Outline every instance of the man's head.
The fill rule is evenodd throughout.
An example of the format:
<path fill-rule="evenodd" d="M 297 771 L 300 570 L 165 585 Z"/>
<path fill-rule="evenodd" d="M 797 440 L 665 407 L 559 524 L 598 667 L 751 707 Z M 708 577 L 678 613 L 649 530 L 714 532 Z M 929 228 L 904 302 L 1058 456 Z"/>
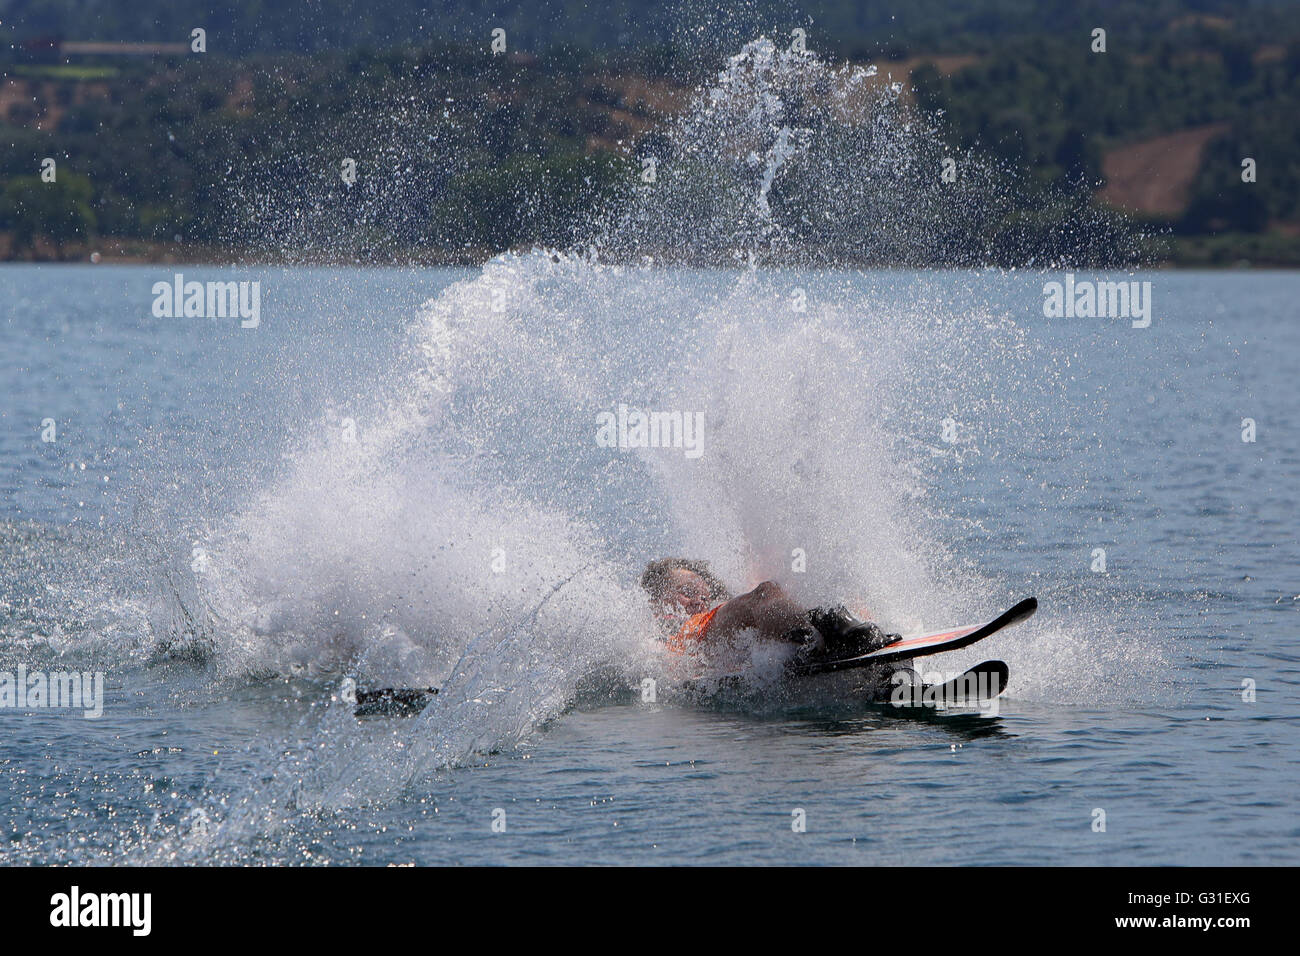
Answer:
<path fill-rule="evenodd" d="M 718 602 L 730 598 L 725 586 L 709 569 L 707 562 L 680 558 L 665 558 L 650 563 L 642 574 L 640 583 L 655 604 L 679 608 L 689 614 L 702 613 Z"/>

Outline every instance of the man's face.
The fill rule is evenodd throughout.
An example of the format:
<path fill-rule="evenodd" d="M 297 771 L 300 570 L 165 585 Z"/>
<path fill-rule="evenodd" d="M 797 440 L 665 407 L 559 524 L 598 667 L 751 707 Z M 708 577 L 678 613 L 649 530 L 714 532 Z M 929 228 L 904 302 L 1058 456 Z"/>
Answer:
<path fill-rule="evenodd" d="M 710 589 L 702 577 L 695 572 L 682 568 L 675 568 L 669 574 L 665 597 L 667 603 L 678 606 L 688 614 L 695 615 L 709 609 Z"/>

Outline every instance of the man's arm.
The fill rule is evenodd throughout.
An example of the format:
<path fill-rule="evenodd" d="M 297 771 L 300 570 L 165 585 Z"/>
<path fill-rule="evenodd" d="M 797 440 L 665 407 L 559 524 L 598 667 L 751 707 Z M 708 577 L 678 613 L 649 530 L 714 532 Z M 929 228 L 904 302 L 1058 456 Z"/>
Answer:
<path fill-rule="evenodd" d="M 806 611 L 793 601 L 775 581 L 765 581 L 749 592 L 732 599 L 718 607 L 708 629 L 719 637 L 728 637 L 746 628 L 756 629 L 761 637 L 772 640 L 790 639 L 793 634 L 807 625 Z"/>

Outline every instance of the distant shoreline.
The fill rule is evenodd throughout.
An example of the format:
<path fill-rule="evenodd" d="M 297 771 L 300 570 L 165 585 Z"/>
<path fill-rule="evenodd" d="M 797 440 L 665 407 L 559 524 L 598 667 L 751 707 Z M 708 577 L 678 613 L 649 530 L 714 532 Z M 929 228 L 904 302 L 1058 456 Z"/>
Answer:
<path fill-rule="evenodd" d="M 404 253 L 361 257 L 332 256 L 315 253 L 265 254 L 216 245 L 132 240 L 108 240 L 64 249 L 61 254 L 50 248 L 33 257 L 0 256 L 0 266 L 19 264 L 60 265 L 160 265 L 226 267 L 268 267 L 431 268 L 480 266 L 505 252 L 524 254 L 528 249 L 501 250 L 481 249 L 454 251 L 411 250 Z M 1258 269 L 1288 271 L 1300 269 L 1300 255 L 1295 260 L 1210 258 L 1203 256 L 1185 255 L 1152 259 L 1148 262 L 1124 265 L 1076 264 L 1074 268 L 1098 271 L 1133 270 L 1192 270 L 1225 271 Z M 847 260 L 840 264 L 846 268 L 878 269 L 1011 268 L 996 264 L 948 266 L 941 264 L 912 265 L 895 262 Z M 829 268 L 824 262 L 772 261 L 766 264 L 781 268 Z M 653 256 L 655 262 L 704 268 L 735 265 L 712 262 L 681 263 L 668 256 Z M 1022 263 L 1014 268 L 1031 269 Z"/>
<path fill-rule="evenodd" d="M 312 253 L 269 254 L 204 243 L 185 243 L 105 238 L 94 242 L 70 244 L 59 250 L 46 243 L 31 257 L 15 257 L 10 255 L 5 237 L 0 233 L 0 264 L 20 263 L 35 264 L 170 265 L 209 266 L 252 265 L 267 266 L 422 266 L 427 267 L 480 265 L 498 253 L 488 249 L 471 249 L 460 252 L 441 250 L 434 254 L 421 250 L 410 250 L 401 255 L 376 255 L 364 257 L 331 256 Z"/>

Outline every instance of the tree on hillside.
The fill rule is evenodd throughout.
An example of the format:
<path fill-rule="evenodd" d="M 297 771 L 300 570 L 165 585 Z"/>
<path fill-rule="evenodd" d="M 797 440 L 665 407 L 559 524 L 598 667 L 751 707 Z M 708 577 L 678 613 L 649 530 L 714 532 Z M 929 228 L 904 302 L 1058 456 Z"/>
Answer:
<path fill-rule="evenodd" d="M 95 229 L 96 218 L 91 205 L 94 191 L 90 179 L 78 173 L 59 173 L 57 182 L 45 183 L 37 176 L 24 176 L 11 179 L 0 194 L 0 225 L 12 231 L 14 253 L 34 249 L 38 236 L 50 240 L 62 255 L 63 246 L 71 240 L 89 238 Z"/>

